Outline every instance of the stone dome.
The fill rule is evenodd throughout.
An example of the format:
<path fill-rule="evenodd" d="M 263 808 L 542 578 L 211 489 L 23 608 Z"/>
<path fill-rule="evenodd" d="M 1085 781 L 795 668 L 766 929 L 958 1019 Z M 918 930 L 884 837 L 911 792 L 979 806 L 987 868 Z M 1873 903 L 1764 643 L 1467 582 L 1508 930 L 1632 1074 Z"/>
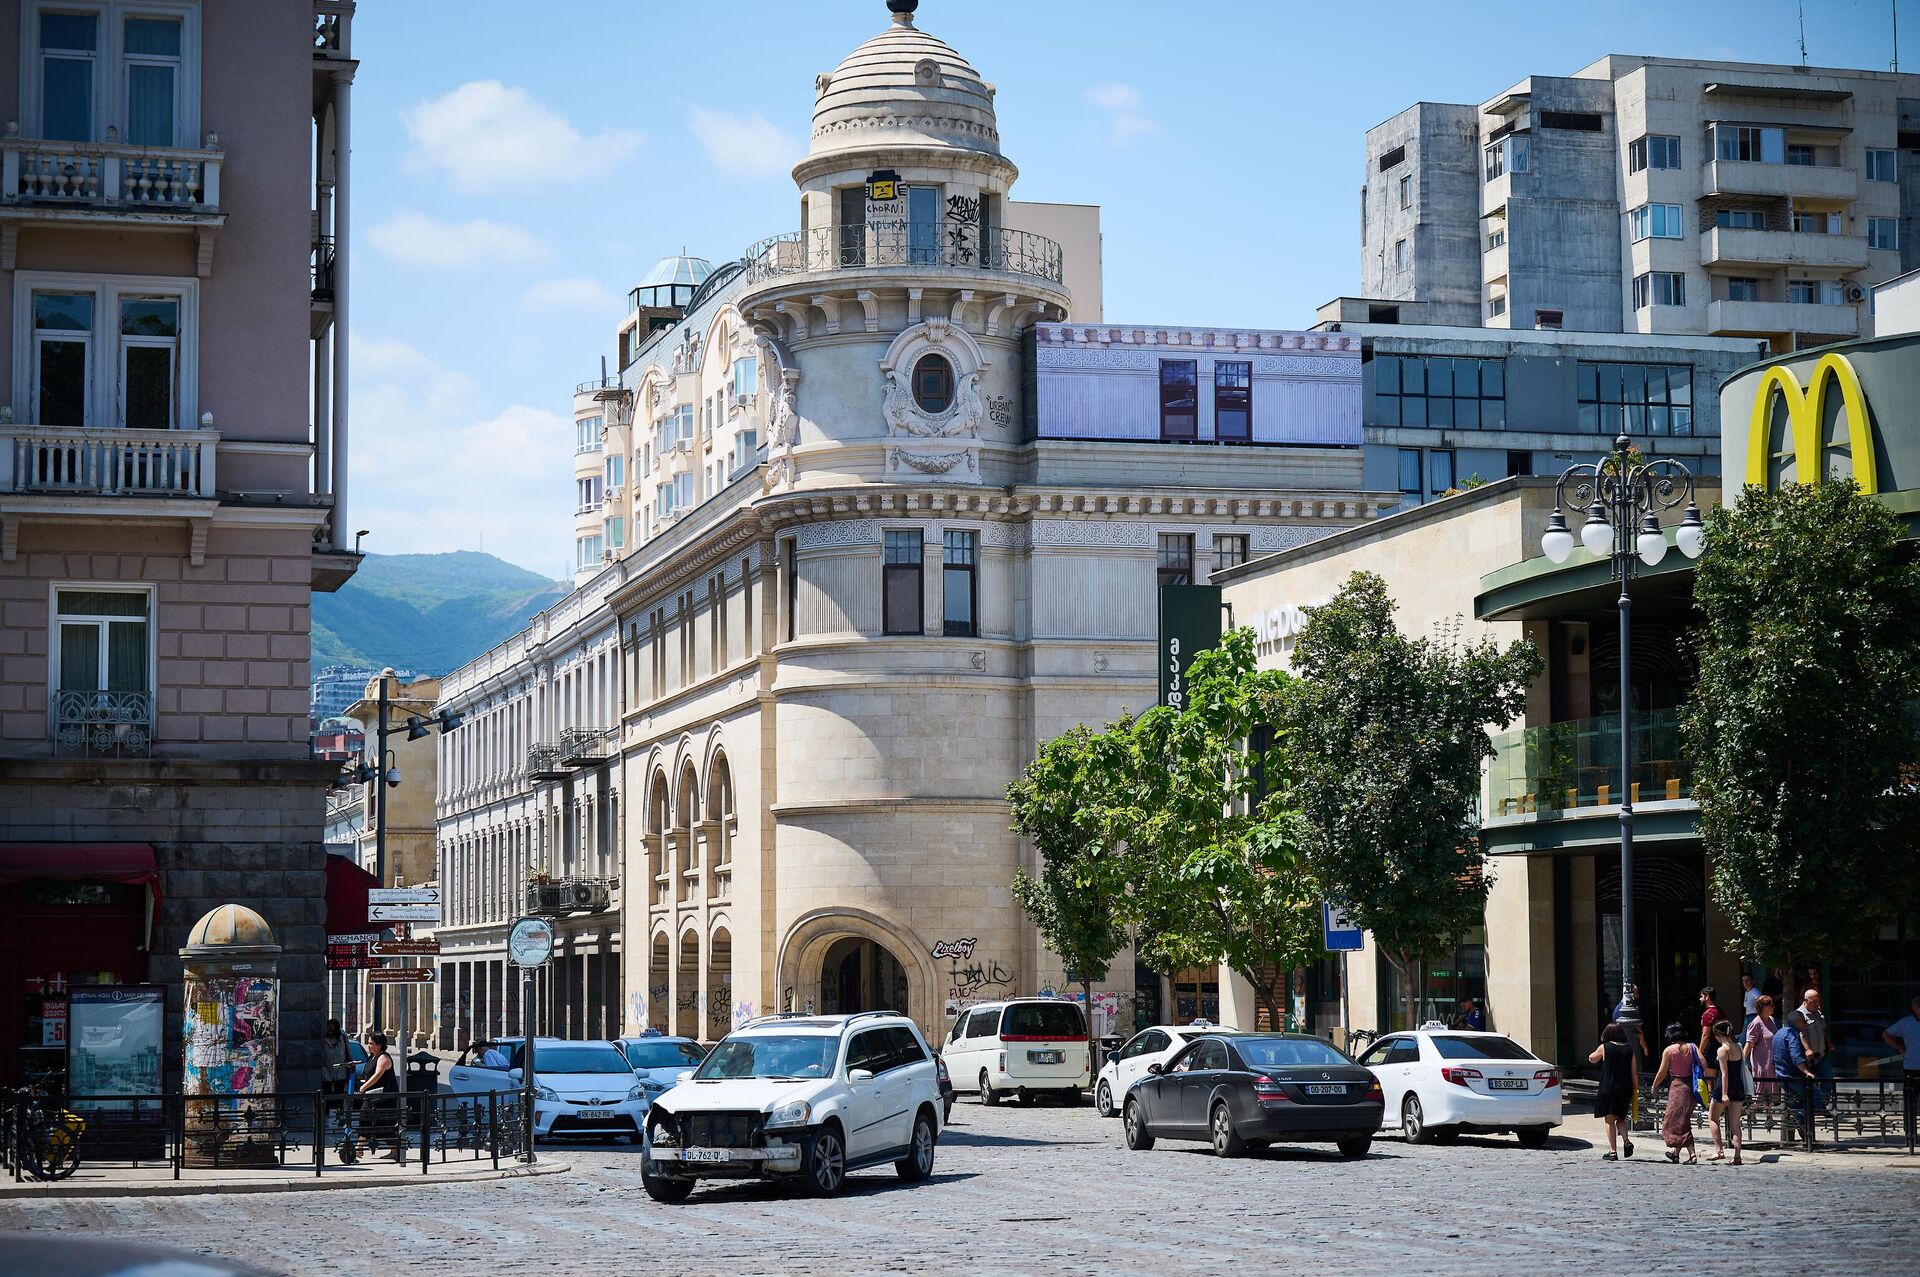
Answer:
<path fill-rule="evenodd" d="M 913 3 L 899 2 L 888 5 L 894 12 L 889 28 L 855 48 L 830 74 L 818 76 L 809 157 L 814 157 L 877 146 L 929 146 L 1000 155 L 993 101 L 994 90 L 964 58 L 943 41 L 918 29 L 913 22 Z"/>
<path fill-rule="evenodd" d="M 258 913 L 247 907 L 229 903 L 219 906 L 205 914 L 194 926 L 188 937 L 187 947 L 265 946 L 276 944 L 270 927 Z"/>

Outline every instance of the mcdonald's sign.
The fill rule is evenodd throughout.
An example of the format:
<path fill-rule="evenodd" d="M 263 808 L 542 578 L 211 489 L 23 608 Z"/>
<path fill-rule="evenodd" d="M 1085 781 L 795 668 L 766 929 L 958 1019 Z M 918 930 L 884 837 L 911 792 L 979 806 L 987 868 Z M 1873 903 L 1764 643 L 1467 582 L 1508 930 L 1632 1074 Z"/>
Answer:
<path fill-rule="evenodd" d="M 1814 482 L 1825 476 L 1825 411 L 1829 389 L 1837 389 L 1847 422 L 1849 451 L 1853 461 L 1853 476 L 1864 494 L 1878 492 L 1872 426 L 1860 380 L 1845 354 L 1829 353 L 1817 360 L 1804 392 L 1794 373 L 1783 365 L 1770 366 L 1761 375 L 1751 415 L 1747 461 L 1747 483 L 1768 487 L 1775 455 L 1770 446 L 1773 401 L 1776 393 L 1784 401 L 1787 415 L 1787 443 L 1799 477 L 1812 476 Z"/>

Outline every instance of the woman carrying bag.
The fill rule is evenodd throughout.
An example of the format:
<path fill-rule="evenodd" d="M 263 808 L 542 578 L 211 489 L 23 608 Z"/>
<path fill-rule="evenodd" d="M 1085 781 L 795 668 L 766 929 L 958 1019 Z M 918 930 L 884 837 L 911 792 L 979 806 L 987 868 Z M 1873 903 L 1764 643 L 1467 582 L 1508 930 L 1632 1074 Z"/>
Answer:
<path fill-rule="evenodd" d="M 1667 1161 L 1679 1163 L 1681 1151 L 1686 1151 L 1688 1164 L 1696 1164 L 1698 1159 L 1691 1127 L 1693 1108 L 1700 1100 L 1700 1087 L 1704 1085 L 1704 1067 L 1701 1054 L 1682 1025 L 1677 1022 L 1668 1026 L 1666 1033 L 1667 1046 L 1664 1051 L 1652 1085 L 1656 1094 L 1664 1081 L 1668 1088 L 1667 1104 L 1663 1126 L 1663 1139 L 1668 1148 Z"/>

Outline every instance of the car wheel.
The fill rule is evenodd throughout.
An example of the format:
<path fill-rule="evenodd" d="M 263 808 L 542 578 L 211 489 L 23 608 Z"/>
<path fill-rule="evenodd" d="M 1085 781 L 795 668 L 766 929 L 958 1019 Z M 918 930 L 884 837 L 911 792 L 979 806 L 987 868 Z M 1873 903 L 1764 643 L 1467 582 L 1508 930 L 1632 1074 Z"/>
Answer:
<path fill-rule="evenodd" d="M 1096 1093 L 1096 1110 L 1101 1118 L 1112 1118 L 1115 1114 L 1110 1085 L 1107 1081 L 1103 1080 L 1099 1083 Z"/>
<path fill-rule="evenodd" d="M 1337 1141 L 1337 1147 L 1342 1156 L 1349 1159 L 1358 1159 L 1366 1156 L 1370 1149 L 1373 1137 L 1369 1136 L 1359 1136 Z"/>
<path fill-rule="evenodd" d="M 979 1096 L 982 1103 L 989 1106 L 998 1104 L 1000 1098 L 999 1094 L 993 1090 L 987 1072 L 982 1070 L 979 1081 Z"/>
<path fill-rule="evenodd" d="M 1550 1137 L 1551 1128 L 1544 1126 L 1521 1127 L 1515 1132 L 1521 1146 L 1530 1149 L 1539 1149 L 1545 1147 Z"/>
<path fill-rule="evenodd" d="M 845 1177 L 845 1153 L 837 1127 L 827 1126 L 820 1130 L 811 1144 L 804 1177 L 806 1190 L 809 1195 L 823 1197 L 832 1195 L 840 1189 Z"/>
<path fill-rule="evenodd" d="M 1242 1156 L 1246 1150 L 1246 1145 L 1235 1129 L 1230 1111 L 1226 1103 L 1215 1104 L 1211 1119 L 1211 1140 L 1214 1153 L 1219 1157 L 1230 1158 Z"/>
<path fill-rule="evenodd" d="M 1407 1141 L 1416 1144 L 1432 1143 L 1432 1136 L 1425 1124 L 1422 1106 L 1417 1096 L 1410 1094 L 1403 1100 L 1401 1129 Z"/>
<path fill-rule="evenodd" d="M 642 1172 L 643 1189 L 652 1200 L 666 1204 L 676 1204 L 684 1202 L 690 1195 L 695 1185 L 691 1178 L 660 1176 L 650 1172 L 643 1163 Z"/>
<path fill-rule="evenodd" d="M 1134 1151 L 1148 1151 L 1154 1147 L 1155 1138 L 1149 1131 L 1137 1101 L 1126 1102 L 1124 1113 L 1125 1141 L 1128 1148 Z"/>
<path fill-rule="evenodd" d="M 916 1117 L 911 1138 L 909 1156 L 895 1162 L 895 1169 L 900 1179 L 908 1181 L 926 1180 L 931 1174 L 934 1162 L 935 1140 L 932 1118 L 924 1112 Z"/>

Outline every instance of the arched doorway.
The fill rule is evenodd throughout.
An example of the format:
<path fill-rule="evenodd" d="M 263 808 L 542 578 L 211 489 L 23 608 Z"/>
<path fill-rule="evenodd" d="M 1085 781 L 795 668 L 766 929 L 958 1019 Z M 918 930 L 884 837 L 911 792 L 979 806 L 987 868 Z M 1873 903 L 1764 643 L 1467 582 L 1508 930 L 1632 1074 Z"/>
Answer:
<path fill-rule="evenodd" d="M 868 939 L 850 936 L 834 941 L 823 954 L 820 972 L 821 1001 L 818 1010 L 824 1014 L 852 1014 L 857 1012 L 886 1010 L 906 1013 L 910 1007 L 908 974 L 898 959 L 883 945 Z"/>

